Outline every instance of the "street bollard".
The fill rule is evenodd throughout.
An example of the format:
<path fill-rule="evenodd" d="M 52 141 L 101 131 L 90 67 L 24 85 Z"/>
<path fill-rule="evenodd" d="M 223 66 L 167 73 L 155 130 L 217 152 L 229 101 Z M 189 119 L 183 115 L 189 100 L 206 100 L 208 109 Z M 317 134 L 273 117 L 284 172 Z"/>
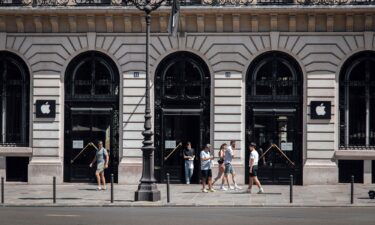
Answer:
<path fill-rule="evenodd" d="M 167 178 L 167 203 L 170 203 L 170 174 L 168 173 L 166 174 Z"/>
<path fill-rule="evenodd" d="M 293 203 L 293 175 L 290 175 L 290 203 Z"/>
<path fill-rule="evenodd" d="M 1 177 L 1 204 L 4 204 L 4 177 Z"/>
<path fill-rule="evenodd" d="M 351 178 L 351 204 L 355 203 L 354 202 L 354 175 L 352 175 Z"/>
<path fill-rule="evenodd" d="M 115 202 L 114 201 L 114 174 L 111 174 L 111 203 Z"/>
<path fill-rule="evenodd" d="M 53 203 L 56 203 L 56 178 L 54 175 L 53 180 Z"/>

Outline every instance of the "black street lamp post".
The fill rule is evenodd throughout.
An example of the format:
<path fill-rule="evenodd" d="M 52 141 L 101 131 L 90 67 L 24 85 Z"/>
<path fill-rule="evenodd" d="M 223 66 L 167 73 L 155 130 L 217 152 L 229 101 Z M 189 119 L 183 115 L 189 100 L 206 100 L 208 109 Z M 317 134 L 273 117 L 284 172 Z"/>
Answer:
<path fill-rule="evenodd" d="M 135 193 L 135 201 L 158 201 L 161 199 L 160 192 L 157 188 L 156 181 L 154 175 L 154 167 L 153 154 L 154 148 L 152 139 L 153 133 L 151 129 L 152 127 L 151 120 L 150 97 L 149 70 L 149 45 L 150 35 L 151 13 L 155 10 L 160 7 L 165 0 L 127 0 L 130 2 L 138 9 L 145 12 L 146 16 L 146 79 L 146 99 L 145 114 L 144 131 L 141 133 L 144 137 L 142 149 L 143 155 L 143 162 L 142 175 L 138 189 Z"/>

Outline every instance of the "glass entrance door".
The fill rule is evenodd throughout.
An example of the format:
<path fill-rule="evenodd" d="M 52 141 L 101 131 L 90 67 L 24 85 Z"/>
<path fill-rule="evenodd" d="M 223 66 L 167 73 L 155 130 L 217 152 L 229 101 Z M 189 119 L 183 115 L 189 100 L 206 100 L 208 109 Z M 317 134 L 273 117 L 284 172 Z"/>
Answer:
<path fill-rule="evenodd" d="M 192 183 L 198 183 L 199 179 L 199 153 L 201 149 L 200 128 L 200 115 L 163 115 L 163 131 L 161 143 L 161 147 L 163 154 L 163 159 L 161 176 L 161 180 L 165 180 L 165 174 L 169 172 L 170 176 L 171 182 L 178 183 L 184 183 L 185 179 L 183 151 L 187 142 L 191 142 L 192 148 L 195 150 L 194 171 L 192 179 Z"/>
<path fill-rule="evenodd" d="M 70 123 L 67 128 L 65 146 L 65 174 L 66 180 L 73 182 L 84 182 L 95 181 L 94 173 L 96 167 L 90 168 L 89 166 L 95 155 L 96 149 L 89 143 L 93 143 L 96 147 L 99 140 L 103 141 L 104 147 L 108 150 L 110 157 L 109 169 L 105 170 L 106 179 L 108 180 L 110 174 L 115 172 L 114 169 L 117 163 L 117 157 L 113 150 L 113 136 L 111 131 L 112 123 L 112 118 L 113 112 L 111 108 L 101 108 L 95 109 L 91 108 L 85 109 L 79 109 L 71 108 L 70 112 Z"/>
<path fill-rule="evenodd" d="M 297 122 L 296 113 L 291 110 L 288 112 L 277 112 L 277 110 L 272 110 L 272 112 L 262 111 L 254 112 L 253 116 L 252 133 L 253 134 L 251 140 L 257 144 L 257 149 L 260 156 L 259 165 L 259 178 L 263 183 L 274 184 L 287 184 L 289 181 L 291 173 L 296 179 L 296 183 L 299 183 L 301 175 L 300 173 L 302 152 L 301 139 L 301 131 L 298 123 Z M 249 157 L 249 153 L 247 150 L 247 160 Z M 248 173 L 248 165 L 247 168 L 247 175 Z"/>

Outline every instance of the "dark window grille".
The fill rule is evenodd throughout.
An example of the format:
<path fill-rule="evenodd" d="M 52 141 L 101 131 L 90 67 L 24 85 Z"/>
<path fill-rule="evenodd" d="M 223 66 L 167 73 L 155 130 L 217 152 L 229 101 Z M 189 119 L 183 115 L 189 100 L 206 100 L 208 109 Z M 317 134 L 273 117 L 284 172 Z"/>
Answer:
<path fill-rule="evenodd" d="M 249 81 L 247 85 L 247 91 L 248 99 L 254 102 L 259 101 L 298 101 L 300 97 L 299 92 L 301 88 L 301 82 L 298 73 L 300 73 L 299 66 L 295 62 L 288 59 L 284 54 L 277 52 L 272 52 L 266 57 L 260 57 L 253 62 L 248 74 L 249 74 Z"/>
<path fill-rule="evenodd" d="M 29 138 L 29 83 L 29 76 L 26 65 L 19 57 L 7 52 L 0 52 L 0 110 L 1 114 L 0 123 L 0 146 L 27 146 Z"/>
<path fill-rule="evenodd" d="M 375 52 L 362 52 L 350 58 L 344 65 L 340 75 L 340 93 L 339 97 L 340 122 L 340 149 L 375 149 L 375 127 L 374 123 L 375 115 L 374 99 L 375 79 Z"/>
<path fill-rule="evenodd" d="M 67 70 L 66 85 L 66 93 L 67 101 L 73 100 L 92 101 L 116 101 L 119 92 L 118 81 L 118 75 L 113 68 L 117 68 L 112 61 L 106 56 L 98 52 L 93 51 L 91 52 L 84 53 L 74 59 Z"/>

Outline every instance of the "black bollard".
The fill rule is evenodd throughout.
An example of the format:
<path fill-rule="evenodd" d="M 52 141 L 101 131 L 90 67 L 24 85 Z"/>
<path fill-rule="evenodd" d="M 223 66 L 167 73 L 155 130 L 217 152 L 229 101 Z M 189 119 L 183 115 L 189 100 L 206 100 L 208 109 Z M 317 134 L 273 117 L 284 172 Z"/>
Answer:
<path fill-rule="evenodd" d="M 114 201 L 114 174 L 111 174 L 111 203 L 115 202 Z"/>
<path fill-rule="evenodd" d="M 293 175 L 290 175 L 290 203 L 293 203 Z"/>
<path fill-rule="evenodd" d="M 167 203 L 170 203 L 170 174 L 168 173 L 166 174 L 167 178 Z"/>
<path fill-rule="evenodd" d="M 4 177 L 1 177 L 1 204 L 4 204 Z"/>
<path fill-rule="evenodd" d="M 351 204 L 355 203 L 354 202 L 354 175 L 352 175 L 351 178 Z"/>
<path fill-rule="evenodd" d="M 53 180 L 53 203 L 56 203 L 56 178 L 54 175 Z"/>

